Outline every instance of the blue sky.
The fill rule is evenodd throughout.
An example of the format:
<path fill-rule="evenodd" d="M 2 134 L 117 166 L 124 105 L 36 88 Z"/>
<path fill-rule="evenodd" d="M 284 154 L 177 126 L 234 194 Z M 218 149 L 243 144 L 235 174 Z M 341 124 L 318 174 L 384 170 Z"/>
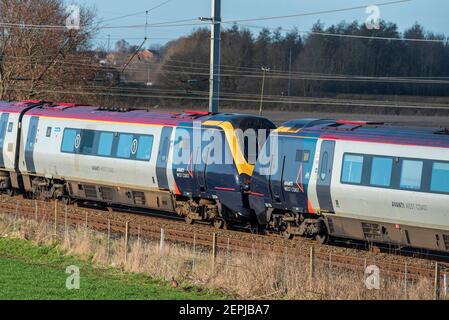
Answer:
<path fill-rule="evenodd" d="M 247 0 L 222 0 L 222 17 L 224 21 L 304 13 L 317 11 L 337 9 L 385 2 L 389 0 Z M 449 35 L 449 0 L 413 0 L 412 1 L 380 7 L 380 14 L 382 19 L 395 22 L 402 31 L 417 22 L 422 24 L 428 30 Z M 149 17 L 151 23 L 165 23 L 171 20 L 194 19 L 201 16 L 211 16 L 211 0 L 171 0 L 170 2 L 150 12 Z M 319 19 L 327 26 L 344 20 L 349 22 L 355 20 L 364 22 L 368 16 L 362 8 L 357 10 L 317 15 L 307 17 L 249 22 L 247 24 L 272 28 L 280 26 L 287 30 L 295 26 L 300 30 L 308 30 Z M 167 0 L 99 0 L 91 1 L 81 0 L 80 2 L 96 8 L 98 16 L 106 20 L 146 10 L 165 2 Z M 140 43 L 145 35 L 145 28 L 118 28 L 102 30 L 97 37 L 96 42 L 106 44 L 108 34 L 110 34 L 112 46 L 118 38 L 123 38 L 134 44 Z M 196 26 L 183 26 L 179 27 L 148 28 L 148 34 L 151 44 L 163 44 L 182 35 L 188 34 Z M 118 19 L 108 22 L 112 26 L 140 25 L 145 23 L 145 13 L 143 13 L 128 18 Z M 257 33 L 260 29 L 254 28 L 253 32 Z"/>

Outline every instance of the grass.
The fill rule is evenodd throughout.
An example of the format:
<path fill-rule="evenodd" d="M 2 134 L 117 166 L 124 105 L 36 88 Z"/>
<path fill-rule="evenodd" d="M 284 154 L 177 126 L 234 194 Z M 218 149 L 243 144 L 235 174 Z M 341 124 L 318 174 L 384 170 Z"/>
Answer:
<path fill-rule="evenodd" d="M 153 280 L 142 274 L 124 272 L 116 268 L 103 268 L 95 267 L 89 262 L 84 261 L 72 256 L 66 256 L 57 245 L 45 245 L 37 246 L 25 240 L 5 238 L 0 238 L 0 299 L 128 299 L 156 299 L 160 300 L 187 299 L 218 299 L 222 296 L 208 292 L 202 293 L 197 292 L 193 289 L 173 288 L 165 282 Z M 65 273 L 66 267 L 73 265 L 80 268 L 80 290 L 68 290 L 65 285 L 67 277 L 71 275 Z"/>
<path fill-rule="evenodd" d="M 408 281 L 406 295 L 403 277 L 390 277 L 381 270 L 380 290 L 368 290 L 364 283 L 364 269 L 350 270 L 337 264 L 318 260 L 314 262 L 313 280 L 309 278 L 309 259 L 300 256 L 280 258 L 271 252 L 251 254 L 234 251 L 218 250 L 216 261 L 213 265 L 210 251 L 205 248 L 195 248 L 177 243 L 166 242 L 164 249 L 160 251 L 158 239 L 137 239 L 132 236 L 126 249 L 123 237 L 115 235 L 109 239 L 106 234 L 80 227 L 59 228 L 56 233 L 51 222 L 44 219 L 40 222 L 18 218 L 14 215 L 0 214 L 0 240 L 0 264 L 0 298 L 17 299 L 211 299 L 217 298 L 252 299 L 285 299 L 306 300 L 315 299 L 362 300 L 433 299 L 433 279 L 425 277 Z M 68 265 L 77 265 L 81 272 L 81 290 L 65 290 L 66 275 L 65 270 Z M 168 284 L 173 277 L 178 281 L 183 290 L 174 290 Z M 33 242 L 14 240 L 8 238 L 29 240 Z M 203 293 L 194 288 L 203 288 Z"/>

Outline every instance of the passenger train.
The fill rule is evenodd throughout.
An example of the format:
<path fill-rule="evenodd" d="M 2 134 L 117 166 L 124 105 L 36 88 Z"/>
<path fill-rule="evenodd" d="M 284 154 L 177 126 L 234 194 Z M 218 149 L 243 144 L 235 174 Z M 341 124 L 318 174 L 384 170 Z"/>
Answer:
<path fill-rule="evenodd" d="M 256 165 L 251 185 L 250 206 L 254 211 L 260 225 L 269 226 L 282 230 L 287 237 L 298 235 L 314 237 L 324 243 L 329 236 L 362 240 L 377 243 L 386 243 L 404 247 L 412 247 L 449 252 L 449 133 L 447 129 L 409 128 L 389 126 L 382 123 L 368 122 L 304 119 L 286 122 L 272 134 L 277 139 L 278 149 L 277 157 L 278 169 L 271 175 L 259 175 L 264 166 L 269 169 L 272 164 Z"/>
<path fill-rule="evenodd" d="M 67 202 L 84 200 L 99 202 L 106 206 L 115 205 L 159 210 L 178 213 L 190 223 L 196 220 L 210 221 L 220 228 L 228 221 L 247 222 L 251 219 L 247 193 L 242 192 L 241 185 L 251 177 L 254 164 L 248 163 L 247 158 L 235 135 L 235 129 L 245 130 L 249 128 L 270 130 L 276 128 L 272 122 L 261 117 L 233 114 L 220 114 L 212 115 L 206 112 L 158 113 L 139 110 L 113 111 L 109 109 L 65 103 L 55 103 L 40 101 L 23 101 L 0 103 L 0 151 L 1 188 L 11 194 L 18 191 L 43 198 L 60 198 Z M 229 162 L 217 162 L 201 161 L 210 142 L 201 140 L 195 144 L 195 136 L 199 130 L 202 136 L 211 131 L 208 136 L 222 141 L 219 152 L 232 155 Z"/>
<path fill-rule="evenodd" d="M 108 208 L 118 206 L 129 208 L 152 209 L 177 213 L 189 223 L 205 220 L 219 228 L 232 224 L 250 225 L 259 231 L 272 230 L 282 232 L 286 237 L 303 236 L 314 238 L 323 244 L 330 237 L 335 237 L 449 252 L 449 130 L 397 127 L 381 123 L 319 119 L 302 119 L 289 121 L 278 128 L 269 120 L 249 115 L 188 111 L 177 113 L 160 113 L 120 108 L 114 109 L 74 104 L 29 100 L 18 102 L 0 102 L 0 190 L 11 195 L 21 193 L 28 197 L 55 198 L 68 202 L 91 202 Z M 260 132 L 251 143 L 237 133 L 249 130 Z"/>

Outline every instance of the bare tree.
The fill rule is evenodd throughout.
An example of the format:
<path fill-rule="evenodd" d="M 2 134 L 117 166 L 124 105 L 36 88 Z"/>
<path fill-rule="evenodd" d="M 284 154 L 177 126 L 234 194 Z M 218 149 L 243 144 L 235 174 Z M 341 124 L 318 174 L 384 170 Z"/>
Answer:
<path fill-rule="evenodd" d="M 83 87 L 87 79 L 93 78 L 97 68 L 95 57 L 89 50 L 92 37 L 96 31 L 94 10 L 84 7 L 80 7 L 80 29 L 70 29 L 66 27 L 66 20 L 69 15 L 62 0 L 0 0 L 0 99 L 40 98 L 44 99 L 57 98 L 73 98 L 74 91 Z"/>

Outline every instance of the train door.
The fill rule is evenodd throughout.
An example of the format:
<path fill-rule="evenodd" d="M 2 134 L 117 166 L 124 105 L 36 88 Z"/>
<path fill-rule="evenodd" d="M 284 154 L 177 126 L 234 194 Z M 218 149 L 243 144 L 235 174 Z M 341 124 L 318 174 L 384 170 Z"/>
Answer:
<path fill-rule="evenodd" d="M 335 148 L 335 141 L 329 140 L 324 140 L 321 145 L 320 157 L 319 164 L 317 180 L 317 194 L 320 207 L 321 211 L 334 212 L 333 202 L 331 196 L 331 188 L 333 165 L 334 154 Z"/>
<path fill-rule="evenodd" d="M 271 196 L 273 203 L 284 203 L 283 188 L 283 177 L 285 168 L 286 157 L 284 152 L 284 148 L 283 148 L 285 144 L 282 139 L 279 138 L 278 143 L 278 152 L 274 152 L 272 155 L 271 163 L 269 180 L 270 190 Z"/>
<path fill-rule="evenodd" d="M 215 159 L 215 156 L 224 154 L 224 144 L 219 142 L 225 142 L 225 136 L 223 131 L 212 128 L 208 128 L 203 131 L 201 144 L 203 146 L 196 151 L 195 177 L 201 192 L 206 192 L 209 187 L 225 185 L 225 168 L 227 165 L 219 159 Z M 217 172 L 221 176 L 217 178 Z"/>
<path fill-rule="evenodd" d="M 198 146 L 194 152 L 194 175 L 196 179 L 196 181 L 200 190 L 198 191 L 203 192 L 205 192 L 206 191 L 206 187 L 205 174 L 206 165 L 202 158 L 202 148 Z"/>
<path fill-rule="evenodd" d="M 173 128 L 169 127 L 164 127 L 161 132 L 161 138 L 159 148 L 157 161 L 156 168 L 156 173 L 158 184 L 159 189 L 163 189 L 168 190 L 169 186 L 167 174 L 167 169 L 169 153 L 170 145 L 170 138 L 172 134 Z"/>
<path fill-rule="evenodd" d="M 302 139 L 290 138 L 285 140 L 286 145 L 284 149 L 288 150 L 285 163 L 289 165 L 284 166 L 283 181 L 284 197 L 287 208 L 288 207 L 301 212 L 306 212 L 308 209 L 308 188 L 312 170 L 313 164 L 312 156 L 315 152 L 316 146 L 316 139 Z"/>
<path fill-rule="evenodd" d="M 173 172 L 176 185 L 181 193 L 186 196 L 193 196 L 196 190 L 196 183 L 194 177 L 194 165 L 193 138 L 192 128 L 177 127 L 176 131 L 173 152 Z"/>
<path fill-rule="evenodd" d="M 3 168 L 5 167 L 4 159 L 3 154 L 4 141 L 5 139 L 6 131 L 8 124 L 9 114 L 7 113 L 3 113 L 0 119 L 0 167 Z"/>
<path fill-rule="evenodd" d="M 25 151 L 25 159 L 26 167 L 28 172 L 35 172 L 35 168 L 33 156 L 34 148 L 36 142 L 36 138 L 39 119 L 39 117 L 35 117 L 33 116 L 30 120 L 28 133 L 26 142 Z"/>

